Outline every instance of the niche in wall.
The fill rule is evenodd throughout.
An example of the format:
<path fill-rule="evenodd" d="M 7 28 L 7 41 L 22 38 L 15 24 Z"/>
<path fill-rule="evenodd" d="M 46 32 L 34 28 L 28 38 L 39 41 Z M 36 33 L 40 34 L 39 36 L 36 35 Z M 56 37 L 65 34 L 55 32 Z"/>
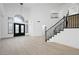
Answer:
<path fill-rule="evenodd" d="M 58 13 L 51 13 L 51 19 L 56 18 L 58 18 L 58 16 L 59 18 Z"/>

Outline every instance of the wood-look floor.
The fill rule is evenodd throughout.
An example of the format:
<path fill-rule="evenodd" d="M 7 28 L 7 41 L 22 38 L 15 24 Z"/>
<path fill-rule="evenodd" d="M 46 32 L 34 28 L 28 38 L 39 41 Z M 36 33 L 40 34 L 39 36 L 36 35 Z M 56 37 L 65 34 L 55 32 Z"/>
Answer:
<path fill-rule="evenodd" d="M 48 43 L 44 42 L 44 38 L 42 37 L 29 37 L 31 36 L 26 37 L 22 36 L 23 37 L 18 37 L 7 39 L 0 40 L 0 55 L 73 55 L 71 54 L 76 55 L 78 55 L 79 53 L 79 49 L 77 49 L 69 47 L 59 44 L 51 42 L 52 43 L 48 42 L 50 43 L 46 42 Z"/>

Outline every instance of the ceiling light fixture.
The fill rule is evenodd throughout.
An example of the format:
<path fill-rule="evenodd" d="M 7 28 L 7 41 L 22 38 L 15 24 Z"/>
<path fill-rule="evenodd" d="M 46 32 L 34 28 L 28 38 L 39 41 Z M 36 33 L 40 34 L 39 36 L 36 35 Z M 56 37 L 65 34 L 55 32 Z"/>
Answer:
<path fill-rule="evenodd" d="M 20 3 L 20 5 L 23 5 L 23 3 Z"/>

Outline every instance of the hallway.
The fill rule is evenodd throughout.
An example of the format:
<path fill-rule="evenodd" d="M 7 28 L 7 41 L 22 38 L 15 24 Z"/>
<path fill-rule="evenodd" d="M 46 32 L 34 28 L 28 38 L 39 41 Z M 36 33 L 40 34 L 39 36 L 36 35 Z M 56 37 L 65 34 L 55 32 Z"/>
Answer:
<path fill-rule="evenodd" d="M 77 49 L 72 48 L 59 44 L 51 42 L 50 43 L 46 42 L 48 43 L 44 42 L 44 38 L 42 37 L 34 37 L 26 36 L 28 37 L 23 36 L 21 37 L 17 37 L 6 39 L 2 39 L 0 42 L 0 54 L 3 55 L 18 55 L 16 54 L 23 55 L 68 55 L 72 54 L 70 55 L 74 54 L 77 55 L 75 54 L 79 54 L 79 50 Z"/>

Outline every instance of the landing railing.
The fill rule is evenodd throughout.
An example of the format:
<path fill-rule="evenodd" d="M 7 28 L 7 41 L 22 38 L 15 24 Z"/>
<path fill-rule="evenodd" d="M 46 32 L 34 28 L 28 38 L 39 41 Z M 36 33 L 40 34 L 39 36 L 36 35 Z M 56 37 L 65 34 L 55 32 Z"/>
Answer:
<path fill-rule="evenodd" d="M 47 30 L 45 32 L 45 41 L 49 40 L 51 38 L 55 36 L 53 35 L 55 35 L 61 31 L 63 31 L 64 28 L 79 28 L 79 14 L 73 14 L 75 15 L 71 15 L 69 16 L 67 15 L 65 16 L 54 25 Z"/>
<path fill-rule="evenodd" d="M 65 27 L 70 28 L 79 28 L 79 14 L 73 14 L 75 15 L 71 15 L 67 17 L 67 26 Z"/>
<path fill-rule="evenodd" d="M 45 32 L 45 41 L 49 40 L 50 38 L 54 37 L 54 34 L 55 36 L 58 32 L 63 31 L 63 30 L 66 26 L 66 17 L 65 16 L 54 25 L 47 30 Z"/>

